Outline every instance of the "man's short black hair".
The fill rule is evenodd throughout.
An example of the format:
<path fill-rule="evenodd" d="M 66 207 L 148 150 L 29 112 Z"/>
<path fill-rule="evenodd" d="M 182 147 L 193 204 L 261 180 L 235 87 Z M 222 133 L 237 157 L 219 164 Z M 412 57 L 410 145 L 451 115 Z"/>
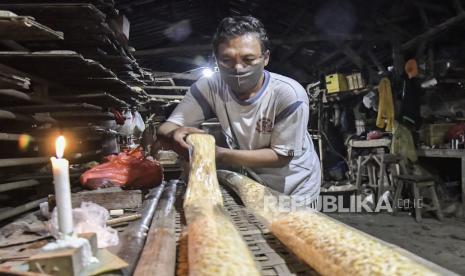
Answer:
<path fill-rule="evenodd" d="M 263 24 L 258 19 L 251 16 L 235 16 L 231 17 L 226 17 L 220 22 L 218 26 L 212 42 L 215 55 L 217 54 L 219 44 L 234 38 L 240 36 L 251 33 L 257 35 L 258 39 L 260 40 L 262 53 L 265 53 L 269 48 L 269 40 L 265 29 Z"/>

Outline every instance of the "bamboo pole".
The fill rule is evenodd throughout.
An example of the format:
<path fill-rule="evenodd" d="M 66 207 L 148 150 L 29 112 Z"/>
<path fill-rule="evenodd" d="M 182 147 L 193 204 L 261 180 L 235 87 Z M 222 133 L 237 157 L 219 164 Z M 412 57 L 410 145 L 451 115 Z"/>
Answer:
<path fill-rule="evenodd" d="M 188 264 L 189 275 L 260 275 L 245 242 L 223 209 L 223 201 L 216 174 L 215 153 L 215 141 L 212 135 L 205 134 L 190 134 L 185 141 L 191 146 L 190 169 L 189 179 L 184 204 L 184 209 L 188 227 Z"/>
<path fill-rule="evenodd" d="M 132 214 L 134 215 L 130 215 L 116 218 L 107 220 L 107 226 L 112 226 L 124 223 L 133 221 L 141 218 L 142 217 L 141 214 Z"/>
<path fill-rule="evenodd" d="M 265 197 L 271 193 L 261 192 L 263 186 L 247 177 L 234 172 L 220 171 L 218 174 L 221 182 L 231 187 L 237 192 L 247 208 L 255 212 L 273 214 L 266 217 L 268 227 L 274 235 L 296 255 L 322 275 L 456 275 L 445 269 L 396 246 L 385 242 L 342 223 L 314 210 L 308 210 L 293 212 L 276 210 L 272 212 L 263 212 Z M 273 209 L 273 206 L 265 206 L 269 209 Z"/>

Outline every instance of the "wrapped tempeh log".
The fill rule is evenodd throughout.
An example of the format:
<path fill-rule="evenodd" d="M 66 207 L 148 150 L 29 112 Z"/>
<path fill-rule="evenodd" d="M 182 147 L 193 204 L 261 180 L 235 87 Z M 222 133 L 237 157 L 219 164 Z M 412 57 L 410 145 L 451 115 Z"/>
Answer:
<path fill-rule="evenodd" d="M 310 266 L 323 275 L 440 275 L 453 273 L 408 252 L 396 246 L 389 244 L 335 220 L 315 210 L 311 210 L 292 212 L 285 212 L 278 210 L 271 205 L 265 207 L 266 197 L 276 195 L 272 191 L 249 178 L 234 172 L 224 171 L 217 171 L 220 182 L 228 185 L 237 193 L 248 209 L 264 218 L 272 233 L 294 253 Z"/>
<path fill-rule="evenodd" d="M 188 136 L 186 141 L 190 146 L 190 171 L 184 206 L 184 210 L 188 226 L 188 270 L 190 275 L 260 275 L 252 256 L 240 234 L 223 210 L 223 201 L 216 174 L 215 153 L 215 141 L 213 136 L 205 134 L 193 134 Z"/>

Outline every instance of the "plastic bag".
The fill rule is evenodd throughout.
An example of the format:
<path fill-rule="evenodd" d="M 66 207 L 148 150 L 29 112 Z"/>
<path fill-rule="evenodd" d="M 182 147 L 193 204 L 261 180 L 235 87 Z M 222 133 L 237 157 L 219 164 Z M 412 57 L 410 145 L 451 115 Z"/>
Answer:
<path fill-rule="evenodd" d="M 92 232 L 97 234 L 98 247 L 103 248 L 117 245 L 119 241 L 117 230 L 106 226 L 106 223 L 110 216 L 107 210 L 103 207 L 97 204 L 90 202 L 82 202 L 80 208 L 73 208 L 73 218 L 74 230 L 75 234 Z M 58 222 L 57 213 L 57 208 L 55 208 L 49 221 L 49 229 L 51 234 L 57 239 L 59 238 Z"/>
<path fill-rule="evenodd" d="M 123 113 L 125 120 L 123 125 L 118 127 L 117 130 L 119 132 L 125 135 L 129 136 L 133 134 L 135 126 L 135 122 L 134 121 L 133 116 L 130 110 L 127 110 L 123 112 Z"/>
<path fill-rule="evenodd" d="M 133 115 L 134 127 L 133 133 L 136 137 L 140 137 L 145 129 L 145 124 L 142 117 L 139 112 L 135 111 Z"/>

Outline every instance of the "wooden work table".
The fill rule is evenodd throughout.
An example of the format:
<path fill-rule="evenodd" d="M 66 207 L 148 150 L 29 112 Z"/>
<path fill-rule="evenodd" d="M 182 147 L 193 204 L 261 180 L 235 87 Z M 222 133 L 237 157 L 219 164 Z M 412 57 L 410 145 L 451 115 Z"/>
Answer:
<path fill-rule="evenodd" d="M 457 158 L 461 159 L 461 186 L 462 194 L 461 198 L 462 200 L 462 208 L 465 213 L 465 149 L 418 149 L 416 154 L 420 157 L 437 158 Z M 465 217 L 465 214 L 462 216 Z"/>

